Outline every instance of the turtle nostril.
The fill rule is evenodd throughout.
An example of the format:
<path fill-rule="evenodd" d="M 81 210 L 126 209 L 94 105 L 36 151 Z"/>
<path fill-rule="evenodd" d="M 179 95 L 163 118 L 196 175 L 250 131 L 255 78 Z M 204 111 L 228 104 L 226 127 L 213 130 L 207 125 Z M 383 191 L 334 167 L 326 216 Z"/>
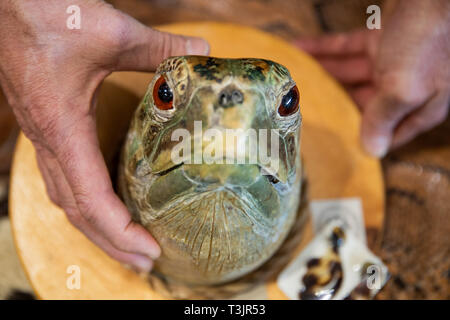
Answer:
<path fill-rule="evenodd" d="M 232 92 L 231 99 L 234 105 L 235 104 L 239 104 L 243 102 L 243 93 L 239 90 L 235 90 Z"/>
<path fill-rule="evenodd" d="M 221 93 L 219 96 L 219 104 L 222 106 L 224 106 L 228 105 L 229 99 L 227 94 L 225 93 Z"/>
<path fill-rule="evenodd" d="M 234 106 L 234 105 L 242 103 L 244 99 L 243 92 L 238 89 L 231 87 L 225 87 L 227 88 L 223 89 L 219 95 L 218 102 L 220 106 L 224 108 L 228 108 Z"/>

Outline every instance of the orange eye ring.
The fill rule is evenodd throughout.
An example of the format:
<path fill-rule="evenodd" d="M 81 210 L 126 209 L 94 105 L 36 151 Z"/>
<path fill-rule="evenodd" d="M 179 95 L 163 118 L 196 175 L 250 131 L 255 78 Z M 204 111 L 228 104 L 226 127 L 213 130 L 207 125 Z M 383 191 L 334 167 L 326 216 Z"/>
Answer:
<path fill-rule="evenodd" d="M 297 86 L 293 86 L 287 94 L 283 97 L 279 107 L 278 108 L 278 113 L 283 117 L 289 116 L 297 112 L 299 108 L 299 92 Z"/>
<path fill-rule="evenodd" d="M 153 99 L 156 107 L 161 110 L 168 110 L 173 109 L 173 94 L 164 77 L 160 76 L 158 80 L 156 82 L 153 91 Z"/>

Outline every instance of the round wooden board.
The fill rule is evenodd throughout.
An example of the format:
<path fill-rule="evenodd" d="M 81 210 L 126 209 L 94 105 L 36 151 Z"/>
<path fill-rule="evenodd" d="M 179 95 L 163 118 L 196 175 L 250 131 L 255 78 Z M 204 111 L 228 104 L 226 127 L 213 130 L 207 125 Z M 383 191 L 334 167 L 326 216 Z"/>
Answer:
<path fill-rule="evenodd" d="M 175 33 L 204 37 L 211 43 L 211 56 L 236 58 L 241 57 L 251 57 L 271 59 L 286 66 L 297 83 L 301 94 L 301 105 L 303 117 L 302 138 L 302 151 L 311 200 L 349 197 L 361 197 L 364 212 L 366 227 L 380 228 L 383 220 L 384 199 L 382 174 L 379 162 L 365 154 L 359 144 L 359 131 L 360 119 L 356 107 L 344 91 L 313 59 L 282 40 L 255 29 L 230 24 L 214 23 L 179 23 L 158 28 Z M 156 292 L 152 291 L 144 279 L 110 258 L 88 240 L 70 224 L 61 210 L 51 203 L 46 194 L 44 184 L 36 163 L 34 149 L 29 141 L 21 134 L 16 148 L 11 175 L 10 212 L 15 241 L 20 259 L 38 297 L 44 299 L 158 299 L 163 298 Z M 98 110 L 99 126 L 99 138 L 107 163 L 111 162 L 114 150 L 121 141 L 118 133 L 126 130 L 126 121 L 144 93 L 152 75 L 143 73 L 115 73 L 107 79 L 100 93 Z M 81 267 L 81 288 L 70 290 L 66 284 L 70 275 L 66 270 L 73 265 Z M 269 283 L 267 295 L 271 298 L 285 298 L 274 283 Z M 311 231 L 309 227 L 305 232 L 305 242 L 311 237 Z"/>

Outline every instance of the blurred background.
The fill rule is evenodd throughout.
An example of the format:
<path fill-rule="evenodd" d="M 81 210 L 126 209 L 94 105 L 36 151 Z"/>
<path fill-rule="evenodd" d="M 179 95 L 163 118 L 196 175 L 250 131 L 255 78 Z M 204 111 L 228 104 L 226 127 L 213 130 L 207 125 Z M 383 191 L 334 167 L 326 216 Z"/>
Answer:
<path fill-rule="evenodd" d="M 377 299 L 450 299 L 450 125 L 450 118 L 443 124 L 401 148 L 390 153 L 382 160 L 386 198 L 386 212 L 384 225 L 381 230 L 368 230 L 369 246 L 388 266 L 392 276 L 385 288 L 378 294 Z M 111 4 L 149 26 L 185 21 L 212 21 L 231 22 L 255 27 L 290 41 L 306 36 L 348 31 L 364 27 L 367 19 L 366 8 L 371 4 L 386 5 L 386 1 L 368 0 L 222 0 L 218 1 L 202 0 L 109 0 Z M 19 129 L 0 89 L 0 298 L 33 299 L 34 295 L 23 273 L 14 248 L 8 217 L 8 186 L 10 166 L 15 142 Z"/>

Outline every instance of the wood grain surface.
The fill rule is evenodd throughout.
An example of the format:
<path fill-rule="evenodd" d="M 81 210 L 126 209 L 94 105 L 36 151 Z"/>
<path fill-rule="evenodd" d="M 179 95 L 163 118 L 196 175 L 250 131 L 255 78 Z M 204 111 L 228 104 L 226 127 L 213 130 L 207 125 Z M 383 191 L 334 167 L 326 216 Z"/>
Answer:
<path fill-rule="evenodd" d="M 299 87 L 301 96 L 300 100 L 303 117 L 302 140 L 302 152 L 305 168 L 310 184 L 310 198 L 315 199 L 324 199 L 344 197 L 359 197 L 362 201 L 367 227 L 379 229 L 383 222 L 384 197 L 382 176 L 379 162 L 363 153 L 359 143 L 359 132 L 360 118 L 357 109 L 345 92 L 312 58 L 296 49 L 283 40 L 257 30 L 231 24 L 209 23 L 180 23 L 159 28 L 179 34 L 202 36 L 211 42 L 211 55 L 221 57 L 252 57 L 272 59 L 287 66 Z M 36 164 L 33 146 L 22 134 L 18 142 L 13 162 L 10 199 L 10 211 L 14 236 L 19 255 L 33 288 L 39 297 L 45 299 L 157 299 L 161 296 L 150 290 L 145 280 L 111 259 L 88 240 L 68 222 L 63 212 L 51 203 L 46 194 L 44 185 Z M 114 156 L 127 125 L 127 119 L 143 94 L 152 75 L 140 73 L 115 73 L 108 79 L 102 89 L 99 99 L 99 138 L 107 162 L 113 166 Z M 69 290 L 65 284 L 69 276 L 66 269 L 72 265 L 79 266 L 81 271 L 81 289 Z"/>

